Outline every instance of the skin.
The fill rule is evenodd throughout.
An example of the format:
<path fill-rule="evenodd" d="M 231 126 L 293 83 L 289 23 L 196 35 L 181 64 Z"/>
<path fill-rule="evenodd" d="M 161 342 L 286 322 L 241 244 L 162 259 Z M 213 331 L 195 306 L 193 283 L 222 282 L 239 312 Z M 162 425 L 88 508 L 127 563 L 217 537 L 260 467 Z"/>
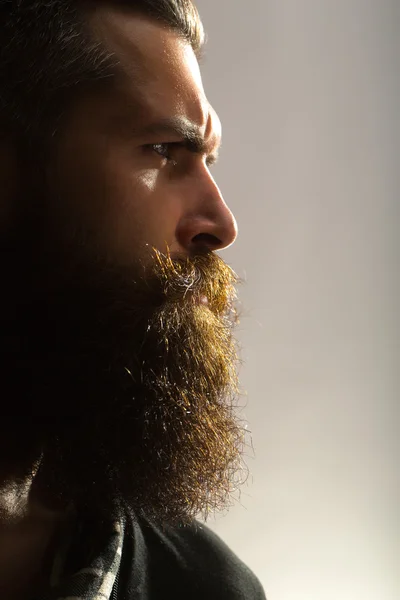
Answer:
<path fill-rule="evenodd" d="M 174 33 L 142 17 L 101 6 L 89 20 L 94 34 L 104 40 L 119 58 L 124 73 L 115 89 L 101 96 L 88 97 L 79 102 L 65 118 L 57 150 L 46 170 L 55 201 L 47 208 L 55 236 L 67 242 L 78 224 L 90 238 L 91 248 L 99 250 L 116 264 L 129 264 L 152 247 L 164 251 L 168 245 L 172 253 L 186 256 L 203 247 L 218 251 L 232 244 L 237 236 L 236 223 L 213 178 L 209 166 L 220 144 L 221 126 L 218 117 L 205 96 L 197 60 L 190 46 Z M 11 600 L 28 600 L 34 587 L 46 577 L 45 554 L 60 529 L 65 516 L 63 512 L 46 510 L 27 496 L 32 479 L 28 477 L 24 483 L 4 482 L 0 496 L 0 595 Z M 142 132 L 154 123 L 170 118 L 180 118 L 194 126 L 203 140 L 202 153 L 195 153 L 184 147 L 164 144 L 182 144 L 182 136 L 172 132 Z M 1 148 L 1 177 L 4 189 L 0 225 L 5 228 L 13 217 L 8 198 L 12 199 L 18 175 L 11 149 Z"/>

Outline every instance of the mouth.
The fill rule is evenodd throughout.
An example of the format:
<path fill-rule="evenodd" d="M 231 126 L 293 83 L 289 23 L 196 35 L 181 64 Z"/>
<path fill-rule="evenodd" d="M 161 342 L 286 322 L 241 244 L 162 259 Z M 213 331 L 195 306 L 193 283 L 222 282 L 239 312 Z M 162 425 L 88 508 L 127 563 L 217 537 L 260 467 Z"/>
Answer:
<path fill-rule="evenodd" d="M 210 305 L 209 300 L 207 296 L 202 294 L 193 294 L 191 300 L 194 306 L 199 307 L 211 308 L 210 307 Z"/>

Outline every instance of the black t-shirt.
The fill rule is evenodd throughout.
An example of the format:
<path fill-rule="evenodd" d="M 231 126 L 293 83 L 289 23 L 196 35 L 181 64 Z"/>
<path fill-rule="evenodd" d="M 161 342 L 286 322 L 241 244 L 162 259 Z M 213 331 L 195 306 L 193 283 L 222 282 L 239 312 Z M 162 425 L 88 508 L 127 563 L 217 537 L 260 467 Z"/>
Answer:
<path fill-rule="evenodd" d="M 259 580 L 216 534 L 204 525 L 196 521 L 191 526 L 166 528 L 162 530 L 147 521 L 134 519 L 131 515 L 127 520 L 120 568 L 113 591 L 112 600 L 265 600 L 265 595 Z"/>
<path fill-rule="evenodd" d="M 177 600 L 265 600 L 264 592 L 258 579 L 215 533 L 199 521 L 193 521 L 191 525 L 158 527 L 145 518 L 139 518 L 132 512 L 127 511 L 118 521 L 101 522 L 92 514 L 84 516 L 72 514 L 71 520 L 66 522 L 57 550 L 48 550 L 52 557 L 52 566 L 49 584 L 39 593 L 34 594 L 32 600 L 59 600 L 69 598 L 76 600 Z"/>

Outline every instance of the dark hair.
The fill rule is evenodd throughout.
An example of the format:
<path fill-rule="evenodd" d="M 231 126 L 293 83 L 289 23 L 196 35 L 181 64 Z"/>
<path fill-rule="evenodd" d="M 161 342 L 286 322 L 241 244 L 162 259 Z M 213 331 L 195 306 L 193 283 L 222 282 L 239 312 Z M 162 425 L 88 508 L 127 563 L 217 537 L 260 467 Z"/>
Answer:
<path fill-rule="evenodd" d="M 86 86 L 103 84 L 115 75 L 118 63 L 115 56 L 99 41 L 89 31 L 87 18 L 93 8 L 100 4 L 94 0 L 0 0 L 0 134 L 31 139 L 48 134 L 67 107 L 73 97 Z M 175 31 L 190 43 L 198 57 L 204 41 L 204 32 L 197 10 L 191 0 L 102 0 L 102 3 L 126 8 L 157 21 Z"/>

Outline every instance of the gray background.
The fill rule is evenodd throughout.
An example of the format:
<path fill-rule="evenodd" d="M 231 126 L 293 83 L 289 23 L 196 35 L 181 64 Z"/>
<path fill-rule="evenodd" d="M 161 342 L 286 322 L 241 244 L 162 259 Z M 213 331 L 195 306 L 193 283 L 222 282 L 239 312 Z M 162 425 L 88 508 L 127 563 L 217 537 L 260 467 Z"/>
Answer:
<path fill-rule="evenodd" d="M 215 178 L 239 222 L 239 239 L 223 256 L 247 282 L 241 288 L 243 312 L 239 335 L 243 348 L 242 387 L 247 390 L 244 413 L 250 424 L 256 454 L 246 460 L 252 475 L 231 512 L 207 521 L 262 580 L 269 600 L 400 600 L 399 455 L 399 280 L 398 257 L 400 142 L 400 0 L 197 0 L 209 38 L 202 74 L 207 93 L 223 123 L 223 144 L 220 162 L 214 169 Z"/>

